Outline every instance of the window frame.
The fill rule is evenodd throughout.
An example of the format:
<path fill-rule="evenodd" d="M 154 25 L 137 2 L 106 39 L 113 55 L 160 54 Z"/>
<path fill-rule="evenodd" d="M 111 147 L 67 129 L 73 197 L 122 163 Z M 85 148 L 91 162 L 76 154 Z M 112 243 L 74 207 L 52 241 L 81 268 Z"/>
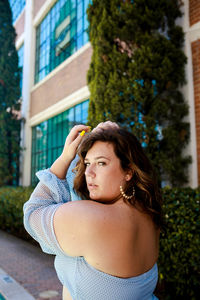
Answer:
<path fill-rule="evenodd" d="M 72 127 L 77 124 L 87 124 L 88 113 L 89 99 L 84 101 L 53 117 L 48 119 L 33 127 L 32 128 L 32 141 L 31 164 L 31 185 L 36 185 L 38 181 L 35 174 L 38 170 L 49 168 L 51 165 L 61 153 L 67 136 Z M 79 116 L 77 112 L 77 111 L 79 111 Z"/>
<path fill-rule="evenodd" d="M 87 15 L 86 11 L 89 3 L 91 3 L 91 0 L 74 0 L 73 2 L 69 0 L 58 0 L 52 7 L 40 23 L 36 28 L 36 43 L 35 66 L 35 85 L 39 82 L 64 61 L 77 51 L 89 41 L 88 28 L 89 23 L 87 19 Z"/>

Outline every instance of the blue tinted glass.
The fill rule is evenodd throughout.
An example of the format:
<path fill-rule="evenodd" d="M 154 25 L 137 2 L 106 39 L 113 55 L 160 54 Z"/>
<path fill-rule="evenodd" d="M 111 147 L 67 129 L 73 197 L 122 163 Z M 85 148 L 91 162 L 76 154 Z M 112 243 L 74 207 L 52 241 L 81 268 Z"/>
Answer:
<path fill-rule="evenodd" d="M 75 8 L 76 6 L 76 0 L 71 0 L 71 8 Z"/>
<path fill-rule="evenodd" d="M 22 91 L 23 77 L 23 67 L 24 51 L 24 45 L 22 45 L 20 49 L 18 51 L 18 64 L 20 71 L 20 96 L 22 95 Z"/>
<path fill-rule="evenodd" d="M 77 23 L 77 30 L 78 36 L 83 30 L 83 20 L 81 19 L 79 19 Z"/>
<path fill-rule="evenodd" d="M 83 15 L 83 4 L 81 1 L 78 5 L 77 14 L 77 18 L 80 19 Z"/>
<path fill-rule="evenodd" d="M 36 45 L 35 78 L 35 83 L 36 83 L 43 78 L 61 63 L 86 43 L 88 42 L 88 37 L 86 31 L 88 28 L 88 22 L 86 18 L 86 11 L 89 1 L 79 0 L 81 1 L 69 0 L 58 0 L 48 13 L 36 30 Z"/>
<path fill-rule="evenodd" d="M 14 23 L 18 17 L 21 13 L 23 9 L 25 6 L 25 0 L 9 0 L 9 3 L 11 8 L 12 14 L 12 19 Z"/>
<path fill-rule="evenodd" d="M 86 44 L 89 40 L 88 33 L 86 32 L 84 32 L 83 37 L 83 44 Z"/>
<path fill-rule="evenodd" d="M 88 28 L 89 24 L 86 13 L 84 16 L 84 30 L 86 30 Z"/>
<path fill-rule="evenodd" d="M 83 123 L 87 123 L 88 114 L 88 110 L 89 100 L 82 103 L 82 121 Z"/>
<path fill-rule="evenodd" d="M 43 122 L 36 126 L 32 128 L 32 158 L 31 181 L 32 186 L 37 183 L 37 179 L 35 175 L 36 171 L 50 167 L 55 160 L 61 153 L 67 136 L 71 128 L 77 123 L 84 123 L 83 124 L 87 122 L 87 114 L 89 100 L 77 105 L 58 115 L 48 120 Z"/>
<path fill-rule="evenodd" d="M 82 47 L 83 43 L 83 36 L 81 35 L 80 34 L 77 38 L 77 47 L 78 49 Z"/>
<path fill-rule="evenodd" d="M 70 108 L 72 109 L 69 109 L 68 119 L 69 129 L 70 130 L 74 125 L 74 108 Z"/>
<path fill-rule="evenodd" d="M 77 105 L 76 104 L 75 111 L 75 122 L 77 123 L 81 123 L 82 119 L 81 106 L 81 104 Z"/>
<path fill-rule="evenodd" d="M 92 2 L 88 0 L 84 0 L 84 10 L 86 13 L 89 3 L 90 3 Z"/>

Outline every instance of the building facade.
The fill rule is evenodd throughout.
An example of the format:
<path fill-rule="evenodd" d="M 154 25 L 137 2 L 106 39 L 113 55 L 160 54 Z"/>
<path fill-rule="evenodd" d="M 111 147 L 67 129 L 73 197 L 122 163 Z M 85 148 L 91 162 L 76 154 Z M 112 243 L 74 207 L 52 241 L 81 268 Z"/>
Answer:
<path fill-rule="evenodd" d="M 22 106 L 21 110 L 22 120 L 22 129 L 21 136 L 23 152 L 21 158 L 21 177 L 20 184 L 24 185 L 35 184 L 36 180 L 35 172 L 40 169 L 49 167 L 61 152 L 67 135 L 70 129 L 77 123 L 87 123 L 87 117 L 89 93 L 86 82 L 86 76 L 90 61 L 92 51 L 88 37 L 88 24 L 86 10 L 90 0 L 48 0 L 44 1 L 38 0 L 10 0 L 10 4 L 13 12 L 13 21 L 17 33 L 16 46 L 19 56 L 19 63 L 22 73 L 21 88 L 22 86 Z"/>
<path fill-rule="evenodd" d="M 91 0 L 9 0 L 13 13 L 13 23 L 17 33 L 16 46 L 19 56 L 19 64 L 21 68 L 22 126 L 21 137 L 23 150 L 21 158 L 21 176 L 20 185 L 36 184 L 35 172 L 40 169 L 49 167 L 61 152 L 67 134 L 73 125 L 87 122 L 87 116 L 89 97 L 89 92 L 86 79 L 91 58 L 92 50 L 88 36 L 88 24 L 86 10 Z M 184 0 L 183 11 L 183 16 L 179 21 L 185 32 L 185 46 L 184 50 L 188 58 L 188 62 L 186 67 L 187 83 L 182 89 L 190 107 L 189 120 L 191 127 L 191 140 L 185 151 L 191 155 L 193 160 L 189 170 L 191 187 L 196 187 L 200 182 L 200 54 L 200 2 L 196 0 Z"/>

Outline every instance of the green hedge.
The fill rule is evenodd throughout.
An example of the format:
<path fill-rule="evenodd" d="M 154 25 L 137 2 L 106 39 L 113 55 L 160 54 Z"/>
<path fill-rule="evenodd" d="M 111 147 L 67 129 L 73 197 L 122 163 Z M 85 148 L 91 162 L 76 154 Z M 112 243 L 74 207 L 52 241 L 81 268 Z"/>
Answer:
<path fill-rule="evenodd" d="M 182 188 L 165 188 L 163 191 L 163 206 L 166 224 L 165 232 L 161 233 L 159 262 L 158 262 L 160 277 L 158 286 L 160 293 L 160 299 L 171 300 L 186 299 L 195 300 L 199 299 L 200 287 L 200 208 L 200 189 Z"/>
<path fill-rule="evenodd" d="M 175 189 L 165 188 L 163 191 L 163 206 L 166 223 L 165 231 L 161 232 L 160 247 L 160 252 L 158 264 L 159 270 L 159 282 L 156 290 L 156 294 L 160 300 L 187 299 L 194 300 L 199 299 L 200 283 L 200 218 L 199 214 L 200 210 L 200 189 L 183 188 Z M 31 239 L 24 229 L 23 224 L 23 213 L 22 209 L 23 205 L 28 199 L 33 189 L 29 187 L 25 188 L 20 187 L 14 188 L 6 187 L 0 189 L 0 229 L 4 230 L 24 239 Z"/>
<path fill-rule="evenodd" d="M 21 238 L 30 240 L 31 238 L 29 234 L 25 231 L 23 224 L 23 204 L 29 199 L 31 192 L 32 194 L 33 188 L 31 187 L 4 187 L 0 188 L 0 229 L 1 229 Z"/>

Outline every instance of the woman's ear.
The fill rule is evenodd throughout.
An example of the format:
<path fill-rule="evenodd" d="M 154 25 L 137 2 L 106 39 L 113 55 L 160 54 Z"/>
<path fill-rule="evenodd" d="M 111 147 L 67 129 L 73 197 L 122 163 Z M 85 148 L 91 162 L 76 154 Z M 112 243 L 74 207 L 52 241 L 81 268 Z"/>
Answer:
<path fill-rule="evenodd" d="M 130 181 L 131 180 L 133 176 L 133 172 L 132 169 L 128 169 L 130 170 L 127 170 L 125 177 L 126 182 L 127 181 Z"/>

